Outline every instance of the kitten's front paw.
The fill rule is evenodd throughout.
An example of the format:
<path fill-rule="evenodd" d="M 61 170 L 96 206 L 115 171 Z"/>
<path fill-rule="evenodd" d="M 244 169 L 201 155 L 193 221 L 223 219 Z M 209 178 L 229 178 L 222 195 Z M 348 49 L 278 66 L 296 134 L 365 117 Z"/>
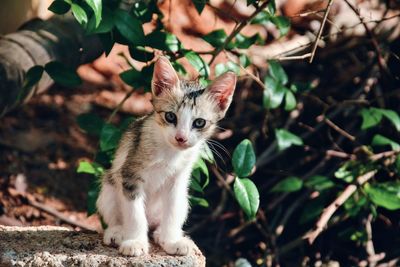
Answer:
<path fill-rule="evenodd" d="M 103 240 L 106 245 L 109 245 L 114 244 L 118 246 L 121 244 L 122 240 L 122 228 L 121 224 L 116 226 L 109 227 L 105 230 Z"/>
<path fill-rule="evenodd" d="M 173 255 L 179 255 L 183 256 L 188 254 L 189 253 L 191 249 L 193 244 L 191 240 L 189 238 L 185 237 L 184 237 L 179 240 L 180 241 L 174 242 L 160 242 L 160 244 L 162 247 L 168 254 Z"/>
<path fill-rule="evenodd" d="M 149 249 L 149 245 L 148 242 L 145 242 L 137 240 L 126 240 L 122 242 L 119 248 L 119 252 L 124 255 L 129 256 L 140 256 L 148 253 Z"/>

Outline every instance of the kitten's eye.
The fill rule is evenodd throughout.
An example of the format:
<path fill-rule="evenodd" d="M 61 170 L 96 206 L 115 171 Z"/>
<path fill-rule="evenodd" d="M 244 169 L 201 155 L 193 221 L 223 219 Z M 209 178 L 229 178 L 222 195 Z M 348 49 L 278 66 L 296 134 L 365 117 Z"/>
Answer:
<path fill-rule="evenodd" d="M 194 128 L 198 128 L 199 129 L 204 127 L 206 123 L 206 121 L 204 119 L 200 118 L 196 119 L 193 122 L 193 126 Z"/>
<path fill-rule="evenodd" d="M 177 120 L 177 119 L 176 115 L 172 112 L 166 112 L 165 115 L 165 120 L 169 123 L 171 123 L 176 124 Z"/>

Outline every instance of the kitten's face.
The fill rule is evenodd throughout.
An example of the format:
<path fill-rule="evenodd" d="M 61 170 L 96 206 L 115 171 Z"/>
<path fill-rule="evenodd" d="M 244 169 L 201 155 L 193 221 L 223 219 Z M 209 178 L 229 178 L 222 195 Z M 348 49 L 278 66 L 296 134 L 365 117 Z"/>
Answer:
<path fill-rule="evenodd" d="M 230 104 L 236 83 L 236 76 L 232 73 L 227 73 L 219 77 L 209 86 L 205 88 L 193 81 L 180 81 L 176 73 L 167 59 L 162 56 L 156 63 L 154 71 L 152 84 L 153 98 L 153 103 L 156 114 L 156 122 L 161 126 L 163 135 L 167 143 L 176 148 L 183 150 L 194 146 L 201 141 L 205 140 L 211 136 L 215 130 L 217 121 L 223 118 Z"/>

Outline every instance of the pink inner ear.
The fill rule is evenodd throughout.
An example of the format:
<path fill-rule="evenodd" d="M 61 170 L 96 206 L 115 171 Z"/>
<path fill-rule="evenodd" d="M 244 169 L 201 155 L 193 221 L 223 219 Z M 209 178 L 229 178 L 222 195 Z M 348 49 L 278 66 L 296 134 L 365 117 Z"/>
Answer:
<path fill-rule="evenodd" d="M 222 75 L 215 80 L 210 87 L 210 93 L 213 94 L 217 101 L 218 105 L 221 110 L 223 110 L 227 109 L 230 103 L 236 84 L 236 76 L 233 72 L 229 72 Z"/>
<path fill-rule="evenodd" d="M 170 63 L 167 58 L 163 57 L 160 57 L 155 64 L 154 69 L 152 84 L 152 89 L 155 96 L 159 96 L 164 90 L 169 90 L 177 84 L 179 80 L 177 75 L 175 71 Z"/>

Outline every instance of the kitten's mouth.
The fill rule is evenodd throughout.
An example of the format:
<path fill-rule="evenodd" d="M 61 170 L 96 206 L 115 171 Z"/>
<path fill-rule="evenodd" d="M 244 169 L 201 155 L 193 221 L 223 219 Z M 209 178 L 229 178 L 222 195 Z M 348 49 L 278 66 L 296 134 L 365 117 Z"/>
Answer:
<path fill-rule="evenodd" d="M 191 146 L 187 143 L 184 143 L 172 142 L 173 146 L 181 150 L 183 150 L 188 148 Z"/>

